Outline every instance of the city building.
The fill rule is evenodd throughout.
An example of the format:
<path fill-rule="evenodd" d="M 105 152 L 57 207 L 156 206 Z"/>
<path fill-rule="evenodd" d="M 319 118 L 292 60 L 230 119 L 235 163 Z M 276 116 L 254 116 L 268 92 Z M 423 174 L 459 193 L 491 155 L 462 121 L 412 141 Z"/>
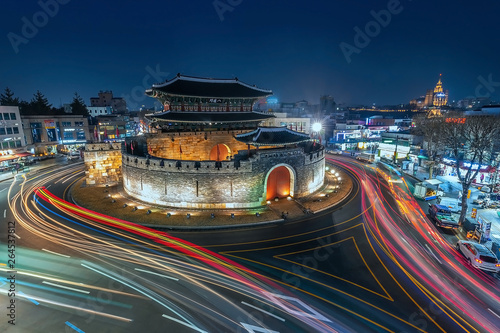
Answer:
<path fill-rule="evenodd" d="M 37 155 L 46 155 L 69 151 L 84 147 L 85 143 L 91 139 L 89 130 L 89 126 L 87 117 L 82 115 L 27 115 L 22 117 L 22 125 L 28 151 Z"/>
<path fill-rule="evenodd" d="M 26 153 L 26 143 L 22 129 L 22 124 L 18 106 L 0 106 L 0 167 L 7 166 L 10 161 L 15 160 L 30 155 L 29 153 Z"/>
<path fill-rule="evenodd" d="M 265 126 L 276 127 L 285 127 L 298 132 L 309 134 L 311 133 L 311 118 L 303 118 L 289 117 L 288 113 L 278 112 L 271 113 L 276 116 L 265 121 Z"/>
<path fill-rule="evenodd" d="M 441 73 L 437 84 L 433 91 L 433 101 L 432 106 L 437 107 L 439 107 L 447 105 L 448 101 L 448 94 L 449 94 L 448 90 L 444 91 L 443 88 L 441 78 Z"/>
<path fill-rule="evenodd" d="M 108 115 L 113 114 L 113 107 L 109 106 L 89 106 L 91 107 L 87 107 L 87 109 L 89 113 L 90 116 L 95 117 L 101 116 L 104 115 Z"/>
<path fill-rule="evenodd" d="M 127 107 L 125 99 L 120 97 L 114 97 L 112 91 L 101 91 L 98 93 L 98 97 L 90 97 L 90 107 L 111 107 L 114 112 L 127 112 Z"/>
<path fill-rule="evenodd" d="M 234 79 L 211 79 L 179 75 L 164 83 L 154 85 L 145 93 L 161 101 L 165 111 L 148 115 L 156 132 L 126 139 L 122 154 L 122 173 L 124 190 L 131 196 L 147 202 L 173 207 L 218 209 L 259 207 L 273 200 L 290 197 L 301 197 L 319 190 L 324 183 L 325 164 L 324 147 L 310 139 L 309 135 L 284 127 L 266 127 L 258 125 L 275 116 L 269 113 L 258 113 L 253 110 L 254 103 L 273 93 L 269 90 L 261 89 Z"/>
<path fill-rule="evenodd" d="M 324 95 L 320 97 L 320 110 L 322 114 L 331 114 L 336 112 L 336 105 L 335 101 L 333 97 L 329 95 Z"/>

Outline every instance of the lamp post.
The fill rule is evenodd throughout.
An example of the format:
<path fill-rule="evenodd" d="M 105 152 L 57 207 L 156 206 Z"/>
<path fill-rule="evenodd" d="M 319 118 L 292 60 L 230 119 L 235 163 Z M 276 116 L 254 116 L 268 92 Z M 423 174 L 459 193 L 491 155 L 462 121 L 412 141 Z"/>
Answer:
<path fill-rule="evenodd" d="M 394 162 L 393 160 L 394 164 L 398 165 L 397 164 L 397 152 L 398 144 L 399 136 L 396 137 L 396 142 L 394 154 Z"/>

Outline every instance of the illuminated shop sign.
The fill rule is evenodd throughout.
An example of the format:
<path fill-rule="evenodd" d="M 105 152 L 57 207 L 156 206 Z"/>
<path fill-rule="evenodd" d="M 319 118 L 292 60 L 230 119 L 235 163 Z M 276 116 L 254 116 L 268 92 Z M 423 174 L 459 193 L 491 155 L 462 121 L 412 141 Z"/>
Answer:
<path fill-rule="evenodd" d="M 476 164 L 472 164 L 472 168 L 470 169 L 475 170 L 479 168 L 479 164 L 475 163 Z M 468 168 L 471 167 L 471 163 L 469 162 L 465 162 L 464 161 L 463 166 Z M 486 165 L 481 165 L 480 169 L 483 170 L 488 168 L 490 166 Z"/>
<path fill-rule="evenodd" d="M 444 120 L 448 123 L 455 123 L 464 124 L 466 120 L 466 118 L 447 118 Z"/>

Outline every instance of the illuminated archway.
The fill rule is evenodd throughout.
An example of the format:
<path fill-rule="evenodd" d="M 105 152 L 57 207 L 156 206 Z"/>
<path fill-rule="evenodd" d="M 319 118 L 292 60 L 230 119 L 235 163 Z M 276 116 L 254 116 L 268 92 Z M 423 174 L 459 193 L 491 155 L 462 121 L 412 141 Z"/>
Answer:
<path fill-rule="evenodd" d="M 280 164 L 272 168 L 268 173 L 266 177 L 265 184 L 265 196 L 266 200 L 272 200 L 276 198 L 283 198 L 294 195 L 294 190 L 295 176 L 294 171 L 289 165 Z"/>
<path fill-rule="evenodd" d="M 211 149 L 209 157 L 210 160 L 219 161 L 225 161 L 230 155 L 230 149 L 224 144 L 217 144 Z"/>

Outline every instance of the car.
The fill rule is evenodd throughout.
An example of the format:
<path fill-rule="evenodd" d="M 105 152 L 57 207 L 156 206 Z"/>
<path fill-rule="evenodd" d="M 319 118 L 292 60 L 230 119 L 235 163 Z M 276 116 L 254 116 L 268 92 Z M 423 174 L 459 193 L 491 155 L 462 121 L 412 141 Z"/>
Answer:
<path fill-rule="evenodd" d="M 500 272 L 500 264 L 497 258 L 493 252 L 482 244 L 476 243 L 471 241 L 459 240 L 456 245 L 456 249 L 464 255 L 469 263 L 474 267 L 486 271 L 496 273 Z"/>
<path fill-rule="evenodd" d="M 79 159 L 80 157 L 80 152 L 78 151 L 73 151 L 68 154 L 67 159 L 70 160 Z"/>
<path fill-rule="evenodd" d="M 436 204 L 430 204 L 428 213 L 431 220 L 439 227 L 449 229 L 456 229 L 459 227 L 459 223 L 456 219 L 452 214 L 451 210 L 447 206 Z"/>
<path fill-rule="evenodd" d="M 326 152 L 330 154 L 334 154 L 341 155 L 342 153 L 342 151 L 338 149 L 327 149 Z"/>

